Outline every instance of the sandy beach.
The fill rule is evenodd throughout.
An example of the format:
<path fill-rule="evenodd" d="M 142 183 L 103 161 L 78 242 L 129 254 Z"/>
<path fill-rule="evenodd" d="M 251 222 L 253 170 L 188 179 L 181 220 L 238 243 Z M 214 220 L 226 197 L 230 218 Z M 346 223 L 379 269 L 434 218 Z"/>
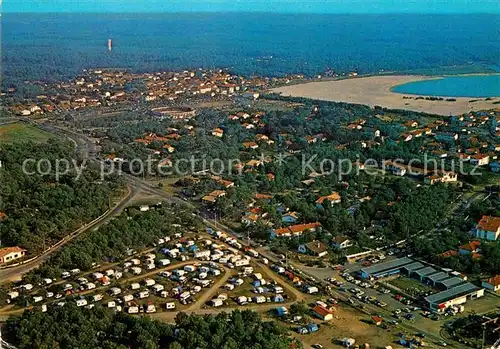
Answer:
<path fill-rule="evenodd" d="M 500 100 L 500 96 L 487 101 L 472 97 L 457 97 L 455 101 L 437 101 L 408 99 L 404 99 L 403 96 L 414 97 L 418 96 L 392 92 L 391 88 L 397 85 L 420 80 L 428 80 L 436 77 L 409 75 L 395 75 L 393 76 L 376 76 L 352 78 L 342 80 L 317 82 L 312 82 L 301 84 L 280 87 L 270 90 L 273 92 L 280 93 L 285 96 L 303 97 L 322 100 L 343 102 L 373 106 L 380 106 L 393 109 L 403 109 L 442 115 L 461 114 L 473 111 L 498 108 L 499 104 L 493 104 L 493 102 Z"/>

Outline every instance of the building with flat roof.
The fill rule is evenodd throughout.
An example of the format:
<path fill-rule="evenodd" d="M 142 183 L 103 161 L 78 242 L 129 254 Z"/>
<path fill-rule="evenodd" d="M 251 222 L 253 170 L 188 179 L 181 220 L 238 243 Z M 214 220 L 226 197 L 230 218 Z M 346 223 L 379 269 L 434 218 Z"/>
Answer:
<path fill-rule="evenodd" d="M 450 307 L 454 305 L 464 304 L 469 299 L 473 299 L 478 298 L 484 296 L 484 289 L 477 287 L 472 284 L 467 282 L 463 284 L 444 291 L 439 292 L 431 295 L 425 298 L 425 301 L 429 309 L 434 312 L 444 312 L 446 308 Z"/>
<path fill-rule="evenodd" d="M 384 263 L 380 263 L 373 266 L 361 269 L 359 273 L 362 278 L 367 279 L 380 278 L 392 275 L 395 275 L 400 273 L 403 266 L 410 264 L 414 262 L 412 259 L 405 257 L 397 259 L 395 259 Z"/>

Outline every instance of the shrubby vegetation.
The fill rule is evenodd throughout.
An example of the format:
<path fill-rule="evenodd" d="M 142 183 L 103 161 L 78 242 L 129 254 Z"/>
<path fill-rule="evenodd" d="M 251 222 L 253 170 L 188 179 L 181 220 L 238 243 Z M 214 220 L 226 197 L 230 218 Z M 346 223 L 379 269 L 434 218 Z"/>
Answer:
<path fill-rule="evenodd" d="M 2 329 L 4 339 L 22 349 L 70 348 L 91 349 L 123 349 L 130 348 L 153 349 L 157 348 L 174 349 L 289 349 L 292 341 L 287 335 L 286 331 L 274 322 L 264 322 L 257 313 L 247 310 L 206 316 L 178 314 L 174 325 L 167 324 L 152 320 L 148 317 L 135 317 L 98 306 L 92 309 L 83 309 L 67 303 L 64 307 L 55 308 L 45 314 L 39 311 L 25 311 L 22 316 L 9 319 Z M 299 349 L 303 346 L 295 341 L 294 347 Z"/>

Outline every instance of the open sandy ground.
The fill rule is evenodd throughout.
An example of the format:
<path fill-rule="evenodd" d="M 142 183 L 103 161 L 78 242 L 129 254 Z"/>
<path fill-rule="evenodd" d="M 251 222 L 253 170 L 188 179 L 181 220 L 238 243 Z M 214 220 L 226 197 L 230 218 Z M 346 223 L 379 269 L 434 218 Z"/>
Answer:
<path fill-rule="evenodd" d="M 353 78 L 341 80 L 317 82 L 312 82 L 281 87 L 270 90 L 273 92 L 280 93 L 285 96 L 303 97 L 322 100 L 343 102 L 373 106 L 380 106 L 392 109 L 403 109 L 440 115 L 461 114 L 473 111 L 498 108 L 498 104 L 493 104 L 493 102 L 500 100 L 500 96 L 487 101 L 472 97 L 457 97 L 455 101 L 438 101 L 407 99 L 403 99 L 404 96 L 417 97 L 417 95 L 401 94 L 390 91 L 392 87 L 412 81 L 432 79 L 437 77 L 410 75 L 395 75 L 393 76 L 376 76 Z M 472 100 L 479 100 L 474 102 L 469 102 Z"/>

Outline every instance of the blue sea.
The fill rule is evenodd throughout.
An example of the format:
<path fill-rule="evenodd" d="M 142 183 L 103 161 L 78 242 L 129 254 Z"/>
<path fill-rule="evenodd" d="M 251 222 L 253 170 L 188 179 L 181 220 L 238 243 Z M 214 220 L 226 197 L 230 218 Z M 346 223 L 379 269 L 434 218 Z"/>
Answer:
<path fill-rule="evenodd" d="M 393 87 L 392 91 L 400 93 L 409 94 L 429 96 L 458 97 L 474 97 L 479 98 L 496 97 L 500 96 L 500 75 L 475 75 L 473 76 L 448 76 L 443 78 L 411 82 Z"/>
<path fill-rule="evenodd" d="M 5 84 L 14 84 L 20 80 L 31 79 L 46 80 L 68 78 L 84 69 L 99 67 L 116 67 L 144 71 L 193 68 L 227 68 L 236 73 L 247 75 L 255 74 L 273 76 L 294 73 L 313 75 L 330 69 L 336 72 L 346 72 L 356 70 L 361 74 L 383 72 L 437 71 L 454 67 L 474 71 L 479 67 L 498 67 L 500 60 L 500 43 L 498 39 L 500 24 L 498 16 L 485 14 L 463 15 L 396 14 L 376 15 L 236 13 L 87 14 L 15 14 L 5 13 L 2 17 L 2 59 Z M 108 53 L 107 44 L 108 37 L 113 40 L 113 50 Z"/>

